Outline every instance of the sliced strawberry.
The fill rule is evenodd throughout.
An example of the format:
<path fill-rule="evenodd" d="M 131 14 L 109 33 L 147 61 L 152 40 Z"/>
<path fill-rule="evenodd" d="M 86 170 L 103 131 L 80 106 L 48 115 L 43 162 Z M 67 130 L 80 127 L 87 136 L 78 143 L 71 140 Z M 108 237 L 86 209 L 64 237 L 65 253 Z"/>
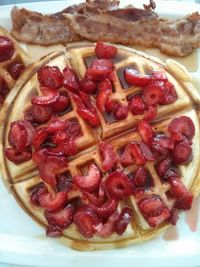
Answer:
<path fill-rule="evenodd" d="M 159 225 L 163 222 L 170 217 L 170 212 L 166 205 L 165 204 L 161 199 L 159 196 L 154 195 L 146 197 L 139 202 L 139 209 L 142 214 L 148 223 L 151 227 L 155 227 Z"/>
<path fill-rule="evenodd" d="M 97 215 L 101 218 L 107 218 L 111 216 L 111 214 L 112 214 L 116 211 L 118 204 L 118 202 L 114 199 L 109 199 L 106 203 L 99 207 L 98 207 L 91 205 L 91 206 Z"/>
<path fill-rule="evenodd" d="M 173 103 L 177 100 L 177 95 L 175 90 L 174 85 L 169 82 L 166 82 L 164 85 L 166 92 L 166 93 L 163 97 L 163 99 L 158 103 L 161 105 L 167 105 Z"/>
<path fill-rule="evenodd" d="M 58 238 L 62 236 L 62 231 L 63 231 L 62 227 L 52 225 L 48 225 L 46 228 L 46 236 L 53 238 Z"/>
<path fill-rule="evenodd" d="M 192 201 L 193 201 L 193 197 L 192 193 L 188 190 L 182 182 L 180 178 L 174 177 L 170 177 L 169 180 L 169 182 L 172 188 L 172 192 L 175 196 L 176 197 L 175 208 L 180 209 L 186 210 L 191 209 Z"/>
<path fill-rule="evenodd" d="M 100 121 L 95 109 L 91 110 L 87 109 L 77 109 L 78 114 L 85 120 L 93 127 L 98 127 L 100 125 Z"/>
<path fill-rule="evenodd" d="M 32 158 L 32 159 L 36 165 L 39 165 L 40 163 L 45 161 L 45 159 L 48 155 L 48 150 L 46 148 L 42 148 L 44 149 L 41 149 L 33 153 Z"/>
<path fill-rule="evenodd" d="M 55 211 L 61 209 L 66 205 L 68 198 L 68 196 L 66 192 L 58 192 L 54 198 L 53 199 L 50 193 L 42 194 L 40 194 L 38 199 L 41 207 L 48 211 Z"/>
<path fill-rule="evenodd" d="M 40 163 L 39 164 L 39 171 L 42 179 L 47 183 L 51 185 L 56 185 L 57 182 L 55 177 L 58 172 L 61 172 L 62 168 L 64 168 L 67 166 L 67 162 L 64 158 L 60 157 L 52 156 L 46 156 L 44 160 Z"/>
<path fill-rule="evenodd" d="M 121 156 L 120 158 L 121 162 L 122 165 L 126 167 L 127 166 L 133 163 L 137 164 L 138 165 L 144 165 L 146 162 L 146 160 L 143 155 L 137 143 L 131 142 L 133 143 L 129 143 L 125 148 L 124 151 Z"/>
<path fill-rule="evenodd" d="M 160 81 L 167 82 L 168 80 L 167 76 L 165 75 L 166 74 L 160 71 L 154 71 L 154 73 L 153 71 L 151 75 L 152 77 L 152 78 L 158 81 Z"/>
<path fill-rule="evenodd" d="M 150 75 L 145 75 L 140 73 L 136 70 L 134 69 L 128 68 L 124 70 L 124 75 L 125 79 L 127 82 L 128 83 L 132 85 L 142 87 L 146 86 L 150 83 L 152 79 Z"/>
<path fill-rule="evenodd" d="M 114 153 L 112 145 L 108 143 L 104 142 L 101 142 L 99 146 L 100 152 L 102 156 L 103 160 L 102 167 L 103 171 L 107 171 L 111 169 L 112 169 L 115 164 L 117 160 L 116 154 Z"/>
<path fill-rule="evenodd" d="M 66 140 L 67 138 L 68 140 L 68 135 L 66 131 L 57 130 L 59 131 L 55 132 L 52 138 L 52 142 L 55 144 L 58 144 Z"/>
<path fill-rule="evenodd" d="M 96 81 L 100 81 L 107 78 L 110 73 L 114 70 L 114 66 L 111 60 L 107 59 L 95 59 L 87 70 L 86 73 L 86 78 Z"/>
<path fill-rule="evenodd" d="M 48 136 L 48 131 L 47 133 L 46 127 L 42 127 L 44 128 L 40 128 L 37 132 L 34 139 L 33 138 L 33 142 L 32 142 L 36 151 L 40 150 L 41 149 L 41 145 L 44 143 Z"/>
<path fill-rule="evenodd" d="M 14 146 L 18 151 L 22 151 L 31 144 L 33 139 L 34 139 L 36 132 L 34 128 L 31 124 L 31 123 L 25 120 L 20 120 L 18 121 L 12 122 L 11 125 L 9 133 L 9 140 L 10 144 Z"/>
<path fill-rule="evenodd" d="M 5 149 L 5 154 L 8 159 L 13 162 L 17 165 L 27 161 L 31 159 L 32 154 L 31 152 L 27 150 L 21 151 L 19 152 L 16 148 L 13 147 Z"/>
<path fill-rule="evenodd" d="M 172 138 L 164 134 L 156 134 L 154 137 L 153 142 L 154 146 L 156 144 L 168 150 L 173 150 L 174 148 L 174 142 Z"/>
<path fill-rule="evenodd" d="M 153 138 L 153 130 L 150 124 L 147 122 L 143 120 L 142 120 L 138 122 L 138 131 L 141 136 L 143 141 L 148 145 L 151 146 Z"/>
<path fill-rule="evenodd" d="M 0 76 L 0 104 L 2 104 L 4 102 L 5 98 L 9 92 L 9 89 L 7 84 L 5 80 Z"/>
<path fill-rule="evenodd" d="M 46 66 L 42 67 L 38 70 L 37 75 L 39 82 L 42 87 L 46 87 L 55 89 L 60 88 L 63 84 L 63 76 L 61 72 L 58 67 L 54 66 Z"/>
<path fill-rule="evenodd" d="M 73 135 L 71 138 L 69 138 L 67 145 L 65 148 L 64 154 L 67 156 L 73 156 L 77 154 L 78 153 L 78 149 L 75 142 Z"/>
<path fill-rule="evenodd" d="M 70 92 L 74 93 L 78 93 L 80 90 L 79 84 L 79 80 L 78 77 L 74 71 L 74 70 L 71 69 L 67 67 L 63 70 L 63 74 L 64 78 L 63 83 L 64 87 L 70 91 Z"/>
<path fill-rule="evenodd" d="M 46 194 L 47 192 L 47 190 L 45 186 L 43 185 L 45 184 L 39 184 L 39 185 L 35 187 L 31 190 L 29 194 L 31 203 L 36 206 L 40 206 L 39 200 L 39 196 L 43 194 Z"/>
<path fill-rule="evenodd" d="M 59 192 L 62 191 L 68 192 L 73 188 L 73 184 L 72 177 L 70 175 L 62 174 L 58 176 L 57 177 L 57 188 Z"/>
<path fill-rule="evenodd" d="M 161 159 L 156 165 L 156 170 L 158 174 L 161 178 L 164 177 L 165 174 L 168 170 L 169 169 L 172 162 L 173 161 L 169 158 L 163 158 L 165 159 Z"/>
<path fill-rule="evenodd" d="M 131 208 L 127 207 L 124 207 L 121 212 L 120 211 L 119 217 L 116 223 L 115 230 L 118 235 L 122 235 L 125 231 L 127 227 L 131 220 L 132 216 L 132 212 Z"/>
<path fill-rule="evenodd" d="M 131 182 L 126 174 L 121 171 L 114 171 L 116 172 L 112 172 L 106 179 L 104 183 L 105 187 L 105 190 L 108 196 L 112 199 L 120 200 L 128 197 L 133 193 L 132 190 L 132 186 Z"/>
<path fill-rule="evenodd" d="M 57 102 L 59 98 L 59 93 L 53 89 L 45 87 L 41 88 L 41 90 L 43 95 L 41 96 L 36 96 L 32 98 L 31 103 L 37 105 L 45 107 L 46 106 L 51 106 L 52 104 Z"/>
<path fill-rule="evenodd" d="M 14 53 L 14 49 L 13 44 L 10 39 L 5 36 L 0 36 L 0 62 L 1 62 L 11 59 L 11 57 L 12 57 Z"/>
<path fill-rule="evenodd" d="M 32 105 L 30 109 L 30 110 L 26 111 L 32 116 L 33 121 L 37 122 L 38 123 L 43 123 L 49 121 L 52 116 L 52 109 L 49 107 L 44 107 L 36 105 Z"/>
<path fill-rule="evenodd" d="M 170 211 L 171 213 L 169 218 L 169 222 L 173 225 L 176 225 L 177 221 L 179 218 L 178 214 L 178 210 L 175 208 L 174 208 Z"/>
<path fill-rule="evenodd" d="M 134 115 L 139 115 L 143 114 L 146 108 L 146 107 L 140 95 L 136 95 L 132 97 L 129 102 L 129 109 L 132 113 Z"/>
<path fill-rule="evenodd" d="M 153 81 L 145 87 L 142 92 L 142 97 L 144 101 L 148 106 L 150 105 L 154 105 L 159 103 L 163 100 L 166 89 L 165 90 L 164 83 L 161 81 Z"/>
<path fill-rule="evenodd" d="M 98 108 L 101 113 L 103 113 L 105 110 L 105 104 L 107 101 L 112 92 L 112 86 L 109 80 L 107 79 L 104 80 L 100 82 L 98 87 L 99 89 L 99 94 L 97 96 L 96 103 Z"/>
<path fill-rule="evenodd" d="M 86 197 L 90 204 L 96 206 L 96 207 L 99 206 L 103 205 L 105 198 L 105 192 L 102 186 L 100 185 L 98 194 L 93 194 L 86 191 L 84 193 L 85 197 Z"/>
<path fill-rule="evenodd" d="M 146 169 L 144 167 L 140 167 L 136 169 L 134 173 L 133 182 L 134 186 L 137 187 L 144 187 L 147 181 L 148 174 Z"/>
<path fill-rule="evenodd" d="M 77 120 L 73 119 L 69 119 L 71 120 L 67 120 L 66 123 L 66 131 L 68 135 L 69 136 L 75 138 L 79 137 L 81 134 L 81 129 L 80 125 Z"/>
<path fill-rule="evenodd" d="M 19 62 L 12 62 L 8 67 L 8 71 L 12 77 L 16 80 L 21 74 L 25 69 L 25 65 L 24 67 L 23 63 Z"/>
<path fill-rule="evenodd" d="M 69 97 L 67 95 L 61 94 L 60 93 L 58 100 L 54 103 L 51 105 L 53 112 L 58 113 L 62 113 L 66 111 L 67 111 L 68 107 L 69 109 L 70 102 Z"/>
<path fill-rule="evenodd" d="M 92 238 L 95 233 L 95 226 L 97 226 L 100 222 L 99 218 L 97 216 L 94 212 L 93 210 L 86 206 L 87 207 L 82 206 L 84 207 L 79 208 L 75 213 L 73 221 L 74 223 L 77 227 L 80 233 L 86 238 Z"/>
<path fill-rule="evenodd" d="M 54 117 L 55 118 L 52 118 L 48 125 L 47 124 L 46 131 L 51 134 L 57 132 L 57 131 L 61 131 L 65 130 L 66 126 L 66 125 L 65 121 L 62 120 L 58 118 Z"/>
<path fill-rule="evenodd" d="M 125 119 L 128 115 L 128 106 L 124 105 L 126 104 L 119 103 L 115 111 L 114 110 L 114 115 L 117 120 L 121 120 Z"/>
<path fill-rule="evenodd" d="M 185 116 L 180 116 L 180 117 L 173 119 L 170 123 L 168 127 L 169 132 L 171 133 L 172 137 L 175 141 L 179 141 L 183 139 L 185 137 L 189 139 L 190 140 L 192 139 L 195 133 L 195 127 L 193 122 L 189 117 Z"/>
<path fill-rule="evenodd" d="M 140 144 L 140 147 L 139 145 L 140 150 L 145 158 L 147 160 L 151 161 L 155 161 L 155 157 L 149 147 L 142 141 Z"/>
<path fill-rule="evenodd" d="M 63 228 L 63 229 L 68 227 L 73 221 L 73 218 L 74 210 L 73 206 L 69 204 L 63 209 L 59 211 L 55 212 L 51 212 L 46 210 L 44 211 L 44 215 L 50 225 L 58 226 Z"/>
<path fill-rule="evenodd" d="M 173 159 L 176 164 L 180 164 L 184 165 L 190 163 L 192 159 L 192 150 L 191 146 L 182 141 L 177 143 L 176 144 L 173 151 L 172 152 Z"/>
<path fill-rule="evenodd" d="M 148 107 L 147 105 L 147 110 L 145 110 L 144 115 L 144 120 L 149 121 L 151 121 L 156 117 L 157 113 L 157 105 L 149 105 Z"/>
<path fill-rule="evenodd" d="M 82 81 L 81 79 L 79 84 L 81 89 L 82 90 L 86 93 L 90 94 L 94 94 L 95 93 L 97 88 L 96 83 L 86 78 L 83 78 Z"/>
<path fill-rule="evenodd" d="M 95 53 L 98 58 L 111 59 L 115 57 L 117 53 L 117 49 L 116 47 L 112 45 L 108 45 L 102 42 L 98 41 L 95 48 Z"/>
<path fill-rule="evenodd" d="M 114 112 L 115 112 L 118 107 L 118 101 L 110 99 L 108 99 L 105 104 L 105 111 L 109 113 Z"/>
<path fill-rule="evenodd" d="M 73 177 L 74 183 L 78 185 L 80 188 L 90 192 L 92 192 L 99 187 L 100 182 L 101 180 L 100 176 L 100 172 L 97 166 L 93 164 L 90 164 L 88 171 L 88 174 L 84 176 L 77 176 Z"/>
<path fill-rule="evenodd" d="M 104 223 L 104 224 L 100 222 L 99 224 L 95 226 L 96 235 L 101 237 L 102 238 L 108 237 L 114 233 L 116 229 L 115 230 L 119 217 L 119 212 L 117 211 L 115 211 L 108 219 L 106 223 Z"/>
<path fill-rule="evenodd" d="M 84 105 L 84 107 L 89 108 L 87 109 L 92 109 L 92 105 L 90 96 L 86 93 L 82 91 L 79 92 L 79 97 L 80 97 Z"/>

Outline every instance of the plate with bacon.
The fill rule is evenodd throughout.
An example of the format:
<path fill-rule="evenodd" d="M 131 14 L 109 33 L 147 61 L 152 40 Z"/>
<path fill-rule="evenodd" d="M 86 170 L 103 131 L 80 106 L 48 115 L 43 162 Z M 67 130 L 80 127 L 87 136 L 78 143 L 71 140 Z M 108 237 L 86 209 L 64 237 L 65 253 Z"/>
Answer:
<path fill-rule="evenodd" d="M 151 1 L 141 6 L 135 0 L 135 7 L 114 1 L 101 0 L 87 2 L 74 5 L 73 1 L 64 2 L 53 2 L 46 15 L 42 13 L 46 6 L 45 3 L 3 7 L 6 11 L 0 21 L 0 165 L 2 181 L 0 187 L 2 219 L 0 225 L 0 260 L 4 262 L 33 265 L 61 266 L 65 261 L 74 266 L 85 264 L 90 266 L 132 264 L 154 266 L 155 256 L 165 266 L 192 266 L 198 266 L 200 255 L 199 218 L 200 168 L 200 101 L 199 86 L 197 80 L 198 66 L 195 73 L 190 73 L 187 69 L 188 65 L 179 63 L 185 58 L 193 56 L 198 65 L 198 48 L 200 44 L 200 24 L 199 6 L 194 4 L 188 8 L 188 14 L 182 13 L 189 5 L 181 3 L 170 2 L 171 7 L 181 6 L 180 13 L 170 14 L 170 8 L 166 9 L 166 3 L 161 1 Z M 157 57 L 152 55 L 151 50 L 160 51 Z M 42 50 L 42 56 L 37 54 L 36 48 Z M 163 60 L 162 53 L 166 55 Z"/>

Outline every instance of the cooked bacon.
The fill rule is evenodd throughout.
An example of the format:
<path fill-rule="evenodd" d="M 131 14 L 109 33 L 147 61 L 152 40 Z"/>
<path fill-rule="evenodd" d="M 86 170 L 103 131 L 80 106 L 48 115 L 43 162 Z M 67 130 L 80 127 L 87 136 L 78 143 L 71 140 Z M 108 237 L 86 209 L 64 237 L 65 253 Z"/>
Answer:
<path fill-rule="evenodd" d="M 200 16 L 198 12 L 176 20 L 169 20 L 161 18 L 153 11 L 155 8 L 155 2 L 151 0 L 149 5 L 144 5 L 144 9 L 136 8 L 132 6 L 128 6 L 120 10 L 118 0 L 89 0 L 78 5 L 70 6 L 62 11 L 51 15 L 44 15 L 24 9 L 19 9 L 14 7 L 12 11 L 13 29 L 12 33 L 17 40 L 43 45 L 48 45 L 58 43 L 65 43 L 82 39 L 86 39 L 94 41 L 108 41 L 116 43 L 136 45 L 143 45 L 147 47 L 154 47 L 158 48 L 163 52 L 175 56 L 185 56 L 191 53 L 194 48 L 200 47 Z"/>
<path fill-rule="evenodd" d="M 95 11 L 101 9 L 105 10 L 109 9 L 111 10 L 117 7 L 120 2 L 116 0 L 110 1 L 103 0 L 97 1 L 99 0 L 90 1 L 92 0 L 87 0 L 86 3 L 82 3 L 78 5 L 73 5 L 68 7 L 60 12 L 50 15 L 44 15 L 40 13 L 27 10 L 28 9 L 22 8 L 20 9 L 16 7 L 13 8 L 11 14 L 13 26 L 12 34 L 17 40 L 22 41 L 28 43 L 44 45 L 48 45 L 60 43 L 65 43 L 75 41 L 82 39 L 80 36 L 70 29 L 69 25 L 70 23 L 68 19 L 64 18 L 63 14 L 85 13 L 90 14 L 94 14 Z"/>
<path fill-rule="evenodd" d="M 147 47 L 156 47 L 165 53 L 176 56 L 185 56 L 191 53 L 194 48 L 200 47 L 200 16 L 198 12 L 176 20 L 170 20 L 159 18 L 155 12 L 150 9 L 140 9 L 132 7 L 127 7 L 129 8 L 101 11 L 95 14 L 82 14 L 78 13 L 71 15 L 65 15 L 71 22 L 71 27 L 73 31 L 87 39 L 95 41 L 99 40 L 103 41 L 107 41 L 124 44 L 139 45 L 143 45 Z"/>

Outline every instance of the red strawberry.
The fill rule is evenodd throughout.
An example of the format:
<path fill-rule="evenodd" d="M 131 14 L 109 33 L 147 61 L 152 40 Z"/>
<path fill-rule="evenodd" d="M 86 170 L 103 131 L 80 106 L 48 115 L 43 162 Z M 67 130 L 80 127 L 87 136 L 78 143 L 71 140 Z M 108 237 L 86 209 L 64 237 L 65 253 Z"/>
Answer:
<path fill-rule="evenodd" d="M 132 186 L 131 182 L 126 174 L 121 171 L 114 171 L 116 172 L 112 172 L 106 179 L 104 183 L 105 189 L 105 191 L 110 198 L 113 199 L 120 200 L 124 199 L 128 197 L 133 193 L 132 190 Z"/>
<path fill-rule="evenodd" d="M 72 135 L 71 139 L 70 137 L 67 143 L 67 147 L 66 145 L 64 153 L 66 156 L 73 156 L 77 154 L 78 152 L 78 151 L 75 141 L 74 137 Z"/>
<path fill-rule="evenodd" d="M 163 97 L 163 99 L 158 103 L 162 105 L 167 105 L 173 103 L 177 100 L 177 95 L 175 90 L 174 85 L 169 82 L 166 82 L 164 85 L 166 92 Z"/>
<path fill-rule="evenodd" d="M 9 92 L 9 89 L 7 84 L 4 79 L 0 76 L 0 104 L 1 104 L 3 103 L 5 98 Z"/>
<path fill-rule="evenodd" d="M 179 218 L 178 214 L 178 210 L 175 208 L 174 207 L 171 211 L 170 218 L 169 216 L 169 221 L 172 225 L 176 225 L 177 221 Z"/>
<path fill-rule="evenodd" d="M 53 238 L 57 238 L 62 236 L 62 231 L 63 231 L 62 227 L 52 225 L 48 225 L 46 228 L 46 236 Z"/>
<path fill-rule="evenodd" d="M 142 97 L 144 101 L 148 106 L 150 105 L 154 105 L 159 103 L 162 102 L 164 95 L 166 90 L 164 86 L 164 83 L 160 81 L 153 81 L 144 88 L 142 92 Z"/>
<path fill-rule="evenodd" d="M 99 110 L 99 111 L 103 113 L 105 110 L 105 104 L 107 101 L 112 92 L 112 86 L 109 80 L 108 79 L 104 79 L 106 80 L 101 81 L 98 86 L 99 90 L 99 94 L 97 96 L 96 103 Z"/>
<path fill-rule="evenodd" d="M 5 149 L 5 154 L 8 159 L 13 162 L 17 165 L 27 161 L 31 159 L 32 153 L 27 150 L 21 151 L 19 152 L 16 148 L 12 147 L 10 148 Z"/>
<path fill-rule="evenodd" d="M 26 112 L 31 115 L 33 121 L 39 123 L 43 123 L 49 121 L 52 116 L 52 112 L 51 108 L 47 107 L 44 107 L 36 105 L 32 105 L 30 109 Z"/>
<path fill-rule="evenodd" d="M 23 63 L 19 62 L 12 62 L 8 67 L 8 71 L 12 77 L 16 80 L 21 74 L 24 70 L 25 69 L 25 65 L 24 67 Z"/>
<path fill-rule="evenodd" d="M 136 95 L 132 97 L 129 102 L 129 109 L 132 113 L 132 114 L 136 115 L 140 115 L 143 114 L 146 108 L 144 103 L 140 95 Z"/>
<path fill-rule="evenodd" d="M 78 114 L 85 120 L 93 127 L 98 127 L 100 125 L 100 121 L 95 109 L 91 110 L 87 109 L 77 109 Z"/>
<path fill-rule="evenodd" d="M 63 70 L 63 74 L 64 78 L 63 83 L 64 87 L 70 91 L 70 92 L 74 93 L 78 93 L 80 90 L 79 84 L 79 80 L 78 77 L 74 71 L 74 70 L 71 69 L 67 67 Z"/>
<path fill-rule="evenodd" d="M 150 75 L 145 75 L 140 73 L 136 70 L 134 69 L 128 68 L 124 70 L 124 75 L 125 79 L 127 82 L 128 83 L 132 85 L 142 87 L 146 86 L 150 83 L 152 79 Z"/>
<path fill-rule="evenodd" d="M 180 173 L 179 169 L 175 166 L 173 165 L 172 160 L 168 158 L 165 158 L 161 160 L 156 164 L 156 170 L 159 176 L 165 180 L 169 178 L 170 177 L 180 177 Z"/>
<path fill-rule="evenodd" d="M 105 198 L 105 192 L 102 186 L 100 184 L 98 195 L 97 194 L 93 194 L 86 191 L 84 192 L 84 196 L 86 197 L 90 204 L 96 206 L 96 207 L 99 206 L 103 205 Z"/>
<path fill-rule="evenodd" d="M 46 106 L 51 106 L 52 104 L 57 102 L 59 98 L 59 93 L 53 89 L 45 87 L 41 88 L 41 90 L 43 95 L 41 96 L 36 96 L 32 98 L 31 103 L 37 105 L 45 107 Z"/>
<path fill-rule="evenodd" d="M 57 173 L 62 171 L 61 170 L 67 166 L 67 162 L 64 158 L 60 157 L 52 156 L 46 156 L 42 162 L 40 163 L 39 164 L 39 171 L 42 179 L 47 183 L 51 185 L 56 185 L 56 177 L 55 177 Z"/>
<path fill-rule="evenodd" d="M 51 193 L 46 193 L 40 194 L 38 199 L 41 207 L 48 211 L 55 211 L 61 209 L 66 205 L 68 198 L 67 193 L 65 192 L 58 192 L 54 198 L 49 194 Z"/>
<path fill-rule="evenodd" d="M 46 66 L 42 67 L 38 70 L 37 75 L 39 82 L 42 87 L 46 87 L 55 89 L 60 88 L 63 84 L 63 76 L 61 72 L 58 67 L 54 66 Z"/>
<path fill-rule="evenodd" d="M 125 148 L 120 158 L 122 166 L 127 166 L 133 163 L 134 163 L 138 165 L 144 165 L 146 162 L 146 160 L 143 155 L 137 143 L 131 142 L 133 143 L 129 143 Z"/>
<path fill-rule="evenodd" d="M 182 141 L 177 143 L 176 144 L 173 151 L 172 152 L 173 159 L 176 164 L 180 164 L 184 165 L 190 162 L 191 162 L 192 158 L 192 150 L 191 146 Z"/>
<path fill-rule="evenodd" d="M 100 177 L 100 172 L 97 166 L 93 164 L 89 165 L 88 174 L 84 176 L 75 176 L 73 177 L 74 183 L 78 185 L 80 188 L 90 192 L 92 192 L 96 189 L 97 189 L 100 183 L 101 178 Z"/>
<path fill-rule="evenodd" d="M 112 169 L 115 164 L 117 160 L 116 154 L 114 153 L 112 145 L 108 143 L 104 142 L 100 143 L 99 147 L 103 160 L 102 167 L 103 171 L 107 171 L 111 169 Z"/>
<path fill-rule="evenodd" d="M 68 173 L 66 174 L 62 174 L 58 176 L 57 177 L 57 188 L 59 192 L 62 191 L 69 192 L 73 187 L 73 183 L 72 178 Z"/>
<path fill-rule="evenodd" d="M 144 120 L 149 121 L 151 121 L 156 117 L 157 113 L 157 105 L 149 105 L 148 107 L 147 105 L 147 110 L 145 110 L 144 115 Z"/>
<path fill-rule="evenodd" d="M 147 221 L 148 223 L 151 227 L 155 227 L 159 225 L 163 222 L 170 217 L 170 212 L 166 205 L 164 203 L 159 196 L 154 195 L 146 197 L 139 202 L 139 209 L 142 214 Z"/>
<path fill-rule="evenodd" d="M 12 57 L 14 53 L 14 49 L 13 44 L 10 39 L 5 36 L 0 36 L 0 62 L 1 62 L 11 59 L 11 57 Z"/>
<path fill-rule="evenodd" d="M 48 155 L 48 150 L 46 148 L 42 148 L 44 149 L 41 149 L 33 153 L 32 158 L 32 159 L 35 163 L 37 165 L 41 164 L 40 163 L 45 161 L 45 159 Z"/>
<path fill-rule="evenodd" d="M 67 120 L 66 123 L 66 131 L 68 135 L 69 136 L 75 138 L 79 137 L 81 134 L 81 129 L 80 125 L 76 119 L 69 119 L 71 120 Z"/>
<path fill-rule="evenodd" d="M 64 141 L 69 137 L 66 131 L 62 131 L 58 130 L 59 131 L 55 132 L 52 138 L 52 142 L 55 144 L 58 144 Z"/>
<path fill-rule="evenodd" d="M 167 76 L 162 72 L 160 71 L 154 71 L 154 73 L 153 71 L 151 75 L 152 77 L 152 78 L 158 81 L 160 81 L 167 82 L 168 80 Z"/>
<path fill-rule="evenodd" d="M 151 145 L 153 138 L 153 130 L 150 124 L 147 122 L 143 120 L 142 120 L 138 122 L 138 131 L 141 136 L 143 141 L 148 145 L 151 146 Z"/>
<path fill-rule="evenodd" d="M 86 78 L 83 79 L 79 81 L 81 82 L 79 83 L 81 90 L 82 90 L 86 93 L 90 94 L 94 94 L 95 93 L 97 88 L 96 83 Z"/>
<path fill-rule="evenodd" d="M 112 45 L 108 45 L 102 42 L 98 41 L 95 48 L 95 53 L 98 58 L 111 59 L 115 57 L 117 53 L 117 49 L 116 47 Z"/>
<path fill-rule="evenodd" d="M 169 182 L 172 188 L 172 192 L 175 196 L 176 197 L 175 208 L 180 209 L 186 210 L 191 209 L 192 201 L 193 201 L 193 197 L 192 193 L 188 190 L 182 182 L 180 178 L 176 177 L 170 177 L 169 180 Z"/>
<path fill-rule="evenodd" d="M 58 118 L 54 117 L 49 123 L 46 128 L 46 131 L 51 134 L 54 133 L 58 132 L 56 131 L 61 131 L 65 130 L 66 126 L 66 125 L 65 121 L 62 120 Z"/>
<path fill-rule="evenodd" d="M 46 210 L 44 211 L 44 215 L 50 225 L 58 226 L 63 228 L 63 229 L 68 227 L 73 221 L 73 218 L 74 210 L 73 206 L 69 204 L 63 209 L 59 211 L 55 212 L 51 212 Z"/>
<path fill-rule="evenodd" d="M 94 212 L 93 210 L 86 206 L 87 207 L 82 206 L 84 207 L 79 208 L 75 213 L 73 221 L 74 223 L 77 227 L 80 233 L 86 238 L 92 238 L 95 233 L 95 226 L 97 226 L 100 222 L 99 218 L 97 216 Z"/>
<path fill-rule="evenodd" d="M 115 112 L 118 107 L 118 102 L 116 100 L 108 99 L 105 104 L 105 111 L 109 113 L 114 112 Z"/>
<path fill-rule="evenodd" d="M 9 133 L 9 140 L 10 144 L 14 146 L 18 151 L 22 151 L 31 144 L 33 139 L 34 139 L 36 132 L 34 128 L 31 124 L 31 123 L 25 120 L 20 120 L 18 121 L 12 122 L 11 125 Z"/>
<path fill-rule="evenodd" d="M 61 113 L 67 111 L 68 107 L 69 109 L 70 102 L 69 97 L 67 95 L 61 94 L 60 93 L 58 100 L 54 103 L 51 105 L 53 112 L 57 113 Z"/>
<path fill-rule="evenodd" d="M 132 210 L 128 207 L 124 207 L 120 213 L 119 217 L 116 223 L 115 230 L 118 235 L 122 235 L 125 231 L 127 227 L 131 220 L 132 214 Z"/>
<path fill-rule="evenodd" d="M 147 177 L 148 175 L 147 171 L 144 167 L 140 167 L 136 169 L 134 173 L 133 179 L 133 183 L 135 187 L 144 187 L 147 181 Z"/>
<path fill-rule="evenodd" d="M 195 127 L 193 122 L 189 117 L 185 116 L 180 116 L 180 117 L 173 119 L 170 123 L 168 127 L 169 132 L 171 133 L 172 137 L 175 141 L 179 141 L 183 140 L 184 137 L 188 138 L 190 140 L 192 139 L 195 133 Z"/>
<path fill-rule="evenodd" d="M 142 141 L 140 144 L 140 147 L 139 145 L 140 150 L 145 158 L 147 160 L 151 161 L 155 161 L 155 157 L 149 147 Z"/>
<path fill-rule="evenodd" d="M 97 215 L 101 218 L 107 218 L 111 216 L 111 214 L 113 214 L 117 208 L 118 204 L 118 202 L 114 199 L 109 199 L 106 203 L 99 207 L 93 206 L 92 204 L 91 206 Z"/>
<path fill-rule="evenodd" d="M 104 223 L 104 224 L 100 222 L 99 224 L 95 226 L 96 235 L 101 237 L 102 238 L 108 237 L 115 232 L 116 228 L 116 225 L 118 221 L 119 217 L 119 215 L 118 211 L 115 211 L 108 219 L 106 223 Z"/>
<path fill-rule="evenodd" d="M 111 60 L 107 59 L 95 59 L 87 70 L 86 73 L 86 78 L 87 78 L 91 80 L 100 81 L 107 78 L 110 73 L 114 70 L 114 66 Z"/>
<path fill-rule="evenodd" d="M 35 187 L 31 190 L 29 196 L 30 194 L 30 200 L 32 204 L 36 206 L 40 206 L 39 200 L 39 196 L 43 194 L 46 194 L 47 192 L 47 190 L 45 186 L 43 185 L 45 184 L 39 184 L 39 185 Z"/>
<path fill-rule="evenodd" d="M 32 142 L 36 151 L 40 150 L 41 149 L 41 145 L 44 143 L 48 136 L 48 131 L 47 133 L 46 127 L 42 127 L 44 128 L 40 128 L 37 132 L 34 139 L 33 138 L 33 142 Z"/>
<path fill-rule="evenodd" d="M 128 115 L 128 108 L 125 104 L 119 103 L 117 107 L 114 112 L 114 115 L 117 120 L 121 120 L 125 119 Z"/>
<path fill-rule="evenodd" d="M 173 150 L 174 148 L 174 142 L 172 138 L 164 134 L 156 134 L 153 140 L 153 144 L 155 145 L 156 144 L 160 146 L 165 149 L 169 150 Z"/>

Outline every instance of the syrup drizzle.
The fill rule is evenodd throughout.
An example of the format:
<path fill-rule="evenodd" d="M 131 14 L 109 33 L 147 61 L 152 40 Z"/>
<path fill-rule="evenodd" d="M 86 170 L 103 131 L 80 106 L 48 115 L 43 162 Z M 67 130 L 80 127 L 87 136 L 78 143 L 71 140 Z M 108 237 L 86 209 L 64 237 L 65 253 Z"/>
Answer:
<path fill-rule="evenodd" d="M 200 195 L 199 197 L 194 199 L 193 202 L 191 210 L 185 212 L 185 222 L 188 226 L 189 228 L 192 232 L 196 232 L 198 227 L 200 211 Z"/>

